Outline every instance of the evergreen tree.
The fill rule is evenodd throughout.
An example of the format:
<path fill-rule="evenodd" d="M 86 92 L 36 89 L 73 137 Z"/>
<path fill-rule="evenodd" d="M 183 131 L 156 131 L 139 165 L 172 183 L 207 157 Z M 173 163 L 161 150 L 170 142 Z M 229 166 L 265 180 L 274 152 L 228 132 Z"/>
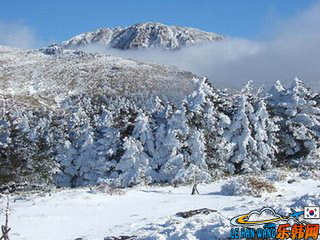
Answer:
<path fill-rule="evenodd" d="M 146 155 L 143 150 L 141 143 L 137 140 L 130 137 L 124 139 L 123 147 L 125 151 L 119 162 L 117 163 L 116 168 L 117 171 L 120 171 L 119 181 L 122 187 L 128 187 L 132 186 L 136 184 L 146 183 L 150 182 L 150 178 L 148 176 L 149 166 L 148 159 Z"/>
<path fill-rule="evenodd" d="M 276 123 L 275 124 L 276 119 L 271 118 L 269 113 L 264 99 L 259 99 L 256 104 L 253 120 L 253 126 L 254 138 L 256 142 L 258 155 L 258 159 L 260 163 L 260 169 L 264 170 L 265 169 L 270 169 L 276 161 L 276 157 L 278 150 L 277 145 L 278 141 L 278 137 L 277 132 L 278 134 L 279 129 Z"/>
<path fill-rule="evenodd" d="M 71 114 L 67 122 L 65 132 L 64 131 L 65 136 L 60 141 L 57 152 L 58 152 L 57 159 L 58 162 L 62 171 L 62 175 L 57 175 L 56 180 L 58 185 L 67 186 L 71 185 L 73 187 L 81 185 L 86 179 L 90 179 L 90 176 L 86 176 L 86 169 L 85 165 L 89 164 L 91 160 L 96 158 L 96 153 L 94 149 L 94 134 L 92 126 L 91 126 L 89 117 L 84 109 L 80 108 L 77 111 Z"/>
<path fill-rule="evenodd" d="M 133 138 L 139 140 L 144 148 L 145 153 L 152 159 L 155 153 L 155 143 L 153 126 L 152 125 L 151 120 L 145 113 L 141 111 L 138 115 L 136 119 L 135 126 L 133 132 Z"/>
<path fill-rule="evenodd" d="M 208 171 L 208 167 L 206 161 L 206 157 L 205 140 L 203 130 L 197 130 L 193 128 L 190 133 L 190 137 L 188 139 L 189 154 L 186 155 L 183 168 L 180 169 L 173 181 L 183 183 L 192 183 L 197 184 L 203 182 L 209 182 L 211 178 Z"/>
<path fill-rule="evenodd" d="M 307 88 L 302 81 L 297 78 L 292 82 L 291 87 L 287 89 L 282 86 L 279 81 L 271 90 L 270 93 L 269 102 L 275 115 L 279 116 L 280 133 L 281 139 L 280 137 L 279 149 L 283 149 L 277 156 L 281 164 L 282 164 L 291 159 L 301 158 L 305 158 L 313 151 L 319 147 L 319 143 L 320 133 L 319 129 L 320 117 L 320 109 L 317 105 L 317 95 Z"/>
<path fill-rule="evenodd" d="M 195 90 L 187 99 L 185 103 L 187 110 L 188 126 L 201 130 L 203 134 L 206 154 L 205 159 L 208 165 L 211 170 L 217 169 L 221 170 L 225 167 L 225 163 L 228 150 L 226 142 L 223 135 L 224 129 L 230 122 L 230 120 L 226 113 L 229 109 L 230 105 L 225 96 L 221 94 L 210 84 L 206 78 L 202 78 L 196 82 Z"/>
<path fill-rule="evenodd" d="M 188 127 L 186 124 L 185 114 L 184 109 L 176 109 L 170 105 L 167 105 L 163 110 L 163 111 L 156 116 L 156 123 L 160 125 L 155 132 L 155 153 L 153 158 L 150 164 L 157 174 L 156 178 L 160 181 L 165 182 L 170 182 L 181 168 L 184 165 L 186 140 L 188 132 Z"/>
<path fill-rule="evenodd" d="M 238 95 L 237 103 L 237 107 L 234 114 L 230 125 L 225 133 L 225 138 L 229 144 L 230 152 L 229 158 L 226 171 L 233 173 L 248 172 L 256 171 L 260 169 L 261 165 L 257 159 L 258 151 L 257 147 L 257 143 L 253 137 L 253 127 L 251 122 L 254 118 L 254 109 L 252 105 L 254 97 L 251 82 L 249 82 L 241 91 L 241 95 Z"/>

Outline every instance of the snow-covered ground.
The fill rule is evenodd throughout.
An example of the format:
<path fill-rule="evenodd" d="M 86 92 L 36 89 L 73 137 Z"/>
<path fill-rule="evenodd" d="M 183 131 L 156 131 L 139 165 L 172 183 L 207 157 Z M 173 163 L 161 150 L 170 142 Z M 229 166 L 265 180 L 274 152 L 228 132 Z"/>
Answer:
<path fill-rule="evenodd" d="M 135 235 L 142 239 L 208 239 L 230 237 L 230 218 L 267 206 L 272 207 L 283 213 L 290 213 L 290 206 L 298 210 L 305 205 L 320 205 L 320 183 L 317 177 L 303 177 L 305 174 L 291 173 L 287 175 L 282 172 L 273 172 L 267 176 L 275 185 L 277 192 L 262 194 L 259 198 L 247 195 L 233 196 L 221 192 L 221 186 L 232 180 L 228 179 L 222 180 L 211 184 L 198 186 L 200 195 L 190 195 L 191 187 L 184 187 L 174 188 L 170 186 L 164 187 L 138 187 L 125 190 L 125 195 L 112 195 L 87 188 L 59 190 L 48 193 L 42 193 L 22 195 L 15 194 L 10 196 L 10 206 L 11 212 L 9 223 L 11 229 L 10 240 L 71 240 L 78 239 L 103 240 L 106 236 Z M 201 208 L 214 209 L 218 212 L 207 215 L 199 215 L 186 219 L 176 216 L 177 212 L 191 210 Z M 2 195 L 0 199 L 0 206 L 2 210 L 5 206 L 5 199 Z M 0 215 L 0 224 L 4 224 L 4 216 L 3 211 Z M 297 180 L 292 183 L 287 182 L 293 179 Z"/>

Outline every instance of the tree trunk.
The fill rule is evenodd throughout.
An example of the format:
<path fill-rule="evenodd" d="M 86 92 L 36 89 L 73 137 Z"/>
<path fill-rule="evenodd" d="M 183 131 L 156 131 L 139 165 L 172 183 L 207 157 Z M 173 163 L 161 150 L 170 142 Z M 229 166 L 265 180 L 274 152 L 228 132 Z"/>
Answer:
<path fill-rule="evenodd" d="M 197 184 L 195 183 L 194 183 L 192 188 L 192 192 L 191 195 L 195 195 L 200 193 L 199 192 L 197 188 Z"/>

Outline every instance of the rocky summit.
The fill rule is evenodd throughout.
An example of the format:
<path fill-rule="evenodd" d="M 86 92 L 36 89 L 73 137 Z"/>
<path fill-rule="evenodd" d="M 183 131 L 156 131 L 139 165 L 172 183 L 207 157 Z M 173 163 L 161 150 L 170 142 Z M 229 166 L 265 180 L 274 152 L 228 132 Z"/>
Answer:
<path fill-rule="evenodd" d="M 62 46 L 66 48 L 73 49 L 87 46 L 93 44 L 97 44 L 108 47 L 125 50 L 128 49 L 136 49 L 159 48 L 168 50 L 172 50 L 212 41 L 219 41 L 225 39 L 222 35 L 215 33 L 207 32 L 197 29 L 189 27 L 170 26 L 159 23 L 149 22 L 144 23 L 140 23 L 127 27 L 105 28 L 100 28 L 95 31 L 80 34 L 62 43 Z"/>

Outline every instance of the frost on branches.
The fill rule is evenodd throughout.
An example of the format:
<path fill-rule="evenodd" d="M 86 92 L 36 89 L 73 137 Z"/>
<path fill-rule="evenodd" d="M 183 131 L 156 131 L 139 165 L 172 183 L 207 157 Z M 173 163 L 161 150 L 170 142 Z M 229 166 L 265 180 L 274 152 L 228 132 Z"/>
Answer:
<path fill-rule="evenodd" d="M 13 184 L 39 184 L 74 187 L 95 184 L 103 182 L 119 187 L 128 187 L 138 184 L 164 183 L 183 184 L 209 182 L 219 174 L 255 172 L 285 165 L 302 167 L 319 166 L 320 124 L 320 95 L 305 86 L 301 80 L 295 79 L 290 87 L 283 86 L 279 81 L 266 93 L 260 90 L 255 91 L 250 82 L 237 94 L 231 95 L 214 88 L 207 79 L 195 79 L 193 94 L 186 96 L 179 106 L 158 97 L 149 97 L 139 102 L 129 98 L 121 97 L 74 95 L 60 103 L 60 107 L 55 109 L 37 105 L 31 106 L 7 96 L 0 97 L 0 185 Z"/>
<path fill-rule="evenodd" d="M 320 138 L 320 108 L 319 93 L 312 92 L 309 88 L 305 87 L 303 82 L 297 78 L 292 83 L 290 87 L 286 89 L 279 81 L 270 91 L 269 101 L 271 110 L 275 116 L 279 117 L 280 120 L 279 125 L 281 138 L 278 147 L 284 150 L 277 155 L 277 157 L 279 164 L 284 164 L 298 159 L 302 160 L 314 155 L 314 159 L 319 154 Z"/>

